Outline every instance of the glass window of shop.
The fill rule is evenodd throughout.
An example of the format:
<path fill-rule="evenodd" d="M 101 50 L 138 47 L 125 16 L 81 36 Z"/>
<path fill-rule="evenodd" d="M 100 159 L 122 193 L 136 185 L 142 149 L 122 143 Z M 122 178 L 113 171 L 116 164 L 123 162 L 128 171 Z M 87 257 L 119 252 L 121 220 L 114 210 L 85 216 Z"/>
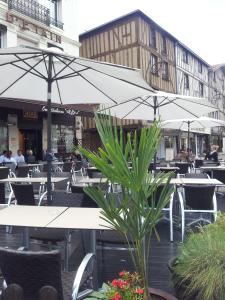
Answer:
<path fill-rule="evenodd" d="M 73 126 L 59 125 L 52 125 L 52 150 L 54 153 L 58 153 L 59 155 L 63 155 L 66 153 L 70 153 L 72 150 L 74 142 L 74 128 Z"/>
<path fill-rule="evenodd" d="M 8 133 L 7 126 L 1 125 L 0 126 L 0 154 L 5 150 L 9 149 L 8 148 Z"/>

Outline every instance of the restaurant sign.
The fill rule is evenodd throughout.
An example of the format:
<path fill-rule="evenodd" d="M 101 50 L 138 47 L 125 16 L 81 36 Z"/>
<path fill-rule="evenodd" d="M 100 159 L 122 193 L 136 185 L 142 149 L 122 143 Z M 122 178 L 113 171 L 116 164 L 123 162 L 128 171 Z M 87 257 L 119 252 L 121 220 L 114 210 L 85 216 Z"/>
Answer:
<path fill-rule="evenodd" d="M 19 26 L 19 28 L 23 30 L 30 31 L 48 39 L 55 42 L 60 43 L 61 43 L 61 36 L 54 33 L 47 29 L 30 22 L 26 20 L 11 13 L 6 12 L 6 21 L 18 26 Z"/>
<path fill-rule="evenodd" d="M 77 110 L 66 108 L 52 107 L 51 110 L 52 113 L 64 114 L 64 113 L 68 114 L 72 116 L 78 115 L 80 111 L 78 110 Z M 43 106 L 42 109 L 43 112 L 47 112 L 47 107 L 45 106 Z"/>

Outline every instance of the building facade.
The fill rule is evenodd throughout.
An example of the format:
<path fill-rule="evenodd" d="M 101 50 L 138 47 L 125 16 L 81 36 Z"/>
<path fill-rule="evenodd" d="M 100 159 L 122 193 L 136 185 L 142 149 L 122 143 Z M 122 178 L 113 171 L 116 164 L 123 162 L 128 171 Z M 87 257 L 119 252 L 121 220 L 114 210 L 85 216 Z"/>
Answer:
<path fill-rule="evenodd" d="M 153 88 L 167 92 L 176 93 L 176 80 L 175 57 L 175 44 L 176 40 L 168 33 L 142 12 L 138 10 L 84 33 L 79 36 L 79 40 L 81 44 L 80 51 L 80 56 L 92 59 L 118 64 L 124 65 L 129 67 L 141 69 L 144 78 Z M 87 140 L 92 140 L 96 134 L 95 125 L 93 121 L 89 121 L 84 119 L 84 130 L 88 147 L 90 143 Z M 134 120 L 123 120 L 121 123 L 125 131 L 140 128 L 146 123 L 142 121 Z"/>
<path fill-rule="evenodd" d="M 225 111 L 225 64 L 221 64 L 219 65 L 211 66 L 209 69 L 208 77 L 209 83 L 209 99 L 218 109 L 218 111 L 212 113 L 211 116 L 218 119 L 225 120 L 224 109 Z M 212 128 L 212 132 L 211 141 L 214 144 L 218 144 L 222 149 L 223 147 L 223 152 L 225 152 L 225 139 L 224 128 L 220 127 Z"/>
<path fill-rule="evenodd" d="M 66 53 L 77 56 L 79 55 L 79 45 L 76 21 L 77 7 L 77 0 L 0 0 L 0 48 L 20 46 L 28 46 L 41 48 L 56 47 L 62 49 Z M 6 99 L 0 99 L 0 152 L 6 149 L 12 150 L 14 154 L 20 148 L 24 153 L 31 148 L 37 159 L 42 159 L 42 150 L 47 149 L 47 133 L 46 110 L 45 106 L 28 105 L 24 106 L 19 100 L 12 102 Z M 54 108 L 52 115 L 52 150 L 56 153 L 62 154 L 67 152 L 71 152 L 72 147 L 74 143 L 76 126 L 75 116 L 78 112 L 74 111 L 74 115 L 65 115 L 65 111 L 59 108 Z"/>
<path fill-rule="evenodd" d="M 141 69 L 144 78 L 152 87 L 158 90 L 201 98 L 207 98 L 218 106 L 218 112 L 213 113 L 212 117 L 224 119 L 224 101 L 223 96 L 224 92 L 223 79 L 223 69 L 212 72 L 209 64 L 156 23 L 142 12 L 138 10 L 109 22 L 82 34 L 78 37 L 81 43 L 80 51 L 80 55 L 88 58 L 120 64 Z M 168 130 L 164 132 L 165 135 L 163 143 L 160 148 L 160 157 L 165 157 L 167 147 L 169 152 L 175 153 L 182 147 L 187 145 L 187 133 L 178 131 Z M 202 128 L 191 133 L 191 147 L 194 153 L 201 154 L 205 148 L 209 148 L 210 138 L 210 130 Z M 84 128 L 88 133 L 88 129 L 95 130 L 89 125 L 94 126 L 94 122 L 86 122 Z M 125 127 L 135 125 L 134 121 L 128 120 L 122 123 Z M 139 121 L 138 125 L 144 125 L 147 123 Z"/>

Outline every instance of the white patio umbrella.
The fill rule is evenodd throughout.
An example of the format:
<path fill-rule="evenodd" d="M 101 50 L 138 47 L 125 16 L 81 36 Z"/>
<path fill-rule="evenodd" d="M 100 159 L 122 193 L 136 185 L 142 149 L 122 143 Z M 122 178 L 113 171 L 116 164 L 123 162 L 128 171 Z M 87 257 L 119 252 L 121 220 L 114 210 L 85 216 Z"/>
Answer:
<path fill-rule="evenodd" d="M 143 97 L 134 97 L 128 101 L 124 101 L 118 104 L 108 105 L 104 105 L 98 112 L 109 111 L 111 115 L 121 119 L 132 119 L 147 120 L 152 121 L 155 119 L 159 119 L 162 121 L 173 119 L 188 118 L 199 117 L 213 111 L 219 110 L 214 105 L 210 103 L 207 99 L 188 96 L 163 92 L 158 91 L 155 95 L 151 94 Z"/>
<path fill-rule="evenodd" d="M 90 104 L 106 103 L 111 104 L 117 104 L 122 101 L 148 93 L 153 95 L 154 91 L 143 79 L 139 70 L 112 64 L 80 58 L 66 55 L 62 52 L 45 49 L 46 50 L 29 47 L 16 47 L 10 48 L 0 49 L 0 98 L 10 98 L 10 100 L 18 100 L 26 102 L 41 103 L 47 100 L 48 114 L 48 129 L 47 133 L 48 139 L 47 151 L 51 154 L 51 103 L 71 105 L 79 103 Z M 48 183 L 47 187 L 48 193 L 48 201 L 50 201 L 51 183 L 51 162 L 49 156 L 48 165 Z"/>
<path fill-rule="evenodd" d="M 150 94 L 140 97 L 134 97 L 128 101 L 124 101 L 118 104 L 115 104 L 102 107 L 98 112 L 100 113 L 104 112 L 121 119 L 131 119 L 146 120 L 153 121 L 157 119 L 162 121 L 164 120 L 173 119 L 188 118 L 199 117 L 210 112 L 218 110 L 218 109 L 210 103 L 207 99 L 199 98 L 176 94 L 174 94 L 158 91 L 156 95 Z M 156 156 L 155 154 L 154 163 L 154 168 L 156 168 Z"/>
<path fill-rule="evenodd" d="M 220 127 L 225 126 L 225 121 L 213 118 L 206 117 L 202 117 L 196 118 L 182 119 L 168 120 L 160 123 L 161 127 L 161 128 L 168 129 L 175 129 L 185 131 L 189 132 L 188 133 L 188 149 L 190 149 L 190 132 L 195 132 L 199 130 L 197 129 L 202 129 L 216 127 Z"/>

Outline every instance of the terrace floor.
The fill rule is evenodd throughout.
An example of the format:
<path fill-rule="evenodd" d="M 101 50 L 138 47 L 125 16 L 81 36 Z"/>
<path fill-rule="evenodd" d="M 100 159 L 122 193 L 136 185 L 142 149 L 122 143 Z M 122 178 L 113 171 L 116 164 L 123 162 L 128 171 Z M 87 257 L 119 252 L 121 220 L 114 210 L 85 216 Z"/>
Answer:
<path fill-rule="evenodd" d="M 160 242 L 154 237 L 152 238 L 149 271 L 150 269 L 150 286 L 153 287 L 162 289 L 173 294 L 173 290 L 167 265 L 170 259 L 176 256 L 178 245 L 181 240 L 180 230 L 178 228 L 174 230 L 175 240 L 172 244 L 169 240 L 169 223 L 163 220 L 157 227 L 160 238 Z M 98 260 L 98 275 L 99 287 L 104 280 L 106 282 L 118 276 L 118 272 L 122 270 L 132 270 L 132 264 L 127 251 L 116 251 L 108 250 L 104 251 L 98 250 L 97 254 Z M 6 234 L 5 226 L 0 226 L 0 246 L 13 248 L 17 248 L 21 246 L 22 236 L 22 228 L 13 228 L 13 232 L 10 234 Z M 82 259 L 84 254 L 79 232 L 75 232 L 72 237 L 72 240 L 70 246 L 70 253 L 69 266 L 71 270 L 78 266 Z M 218 207 L 221 211 L 225 211 L 225 197 L 220 195 L 218 198 Z M 35 244 L 31 244 L 31 249 L 40 249 L 40 247 Z"/>

